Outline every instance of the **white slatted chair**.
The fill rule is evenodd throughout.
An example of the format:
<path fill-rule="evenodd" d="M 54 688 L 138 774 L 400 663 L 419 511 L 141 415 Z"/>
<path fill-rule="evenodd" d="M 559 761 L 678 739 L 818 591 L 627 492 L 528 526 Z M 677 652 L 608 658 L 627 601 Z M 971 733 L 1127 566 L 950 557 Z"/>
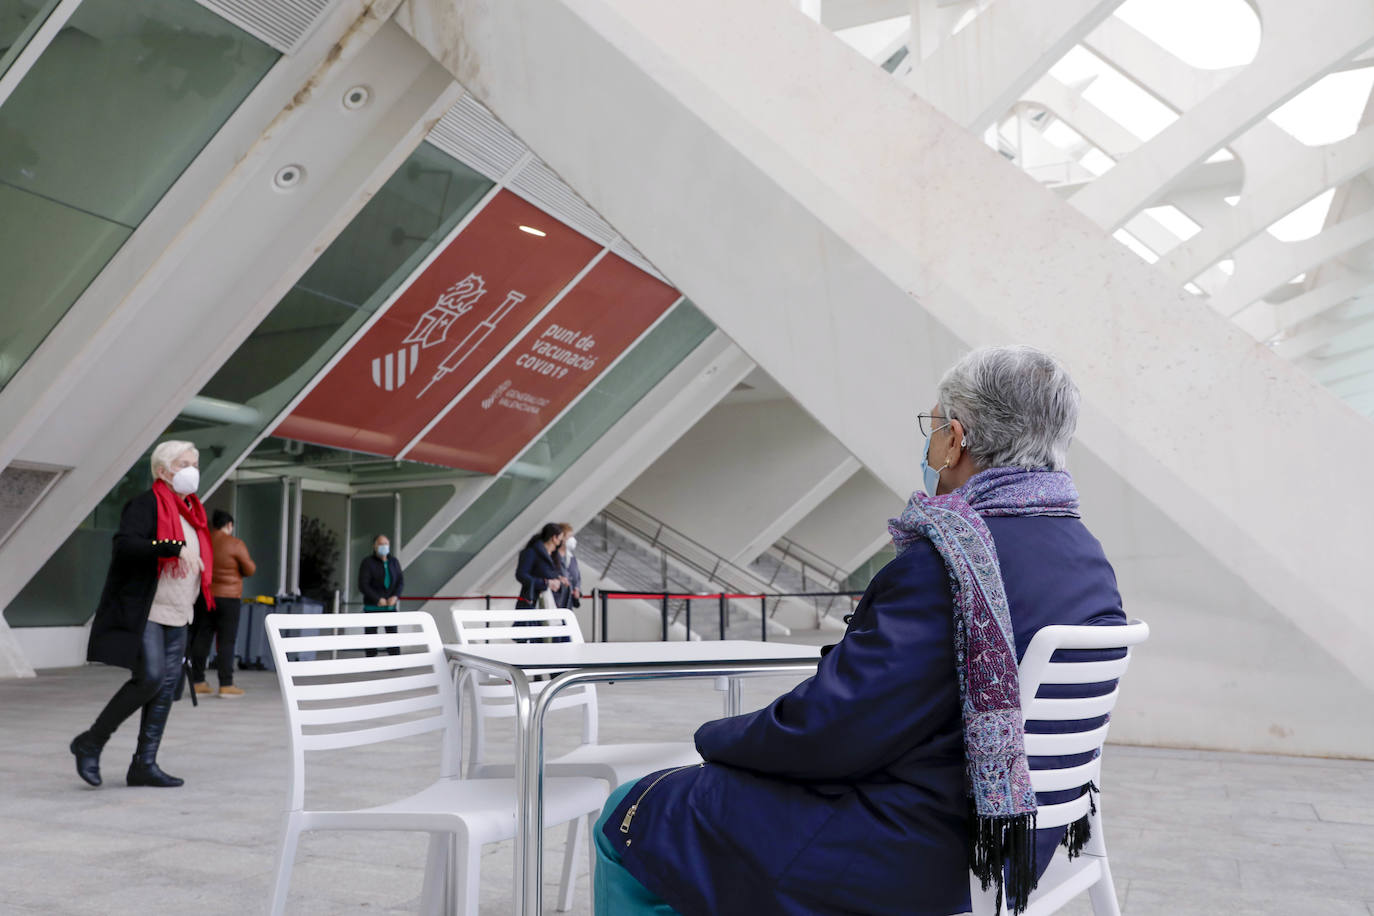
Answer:
<path fill-rule="evenodd" d="M 1144 642 L 1150 633 L 1147 625 L 1137 619 L 1124 626 L 1051 626 L 1040 629 L 1028 647 L 1018 668 L 1023 719 L 1027 722 L 1090 720 L 1110 715 L 1119 694 L 1119 681 L 1130 663 L 1131 647 Z M 1094 809 L 1086 792 L 1079 798 L 1063 803 L 1038 807 L 1037 828 L 1064 827 L 1087 814 L 1092 835 L 1080 855 L 1071 860 L 1060 846 L 1028 902 L 1025 916 L 1047 916 L 1087 890 L 1095 916 L 1120 916 L 1104 838 L 1100 794 Z M 1072 767 L 1031 770 L 1032 784 L 1038 793 L 1065 791 L 1086 786 L 1090 781 L 1100 786 L 1101 751 L 1106 739 L 1109 722 L 1089 731 L 1065 734 L 1026 734 L 1025 741 L 1028 757 L 1061 757 L 1096 752 L 1091 761 Z M 1117 686 L 1106 695 L 1084 698 L 1049 698 L 1036 696 L 1046 686 L 1096 684 L 1117 680 Z M 995 890 L 983 891 L 976 878 L 970 877 L 974 916 L 999 916 L 1010 911 L 1004 900 L 1002 911 L 996 909 Z M 1126 650 L 1125 657 L 1104 661 L 1051 661 L 1055 651 L 1062 650 Z"/>
<path fill-rule="evenodd" d="M 593 777 L 605 781 L 613 788 L 655 771 L 701 762 L 692 743 L 599 744 L 597 699 L 594 685 L 584 684 L 563 690 L 550 705 L 550 710 L 581 707 L 582 713 L 582 744 L 572 751 L 545 762 L 548 775 Z M 451 611 L 459 642 L 464 645 L 564 637 L 579 644 L 584 640 L 575 616 L 569 609 L 471 610 L 454 606 Z M 513 690 L 508 681 L 468 674 L 465 693 L 472 708 L 472 739 L 469 745 L 467 775 L 487 777 L 512 775 L 513 765 L 485 760 L 485 719 L 514 717 Z M 537 695 L 548 681 L 531 682 L 531 693 Z"/>
<path fill-rule="evenodd" d="M 287 716 L 292 757 L 289 800 L 271 910 L 274 916 L 283 913 L 300 833 L 313 830 L 368 830 L 429 832 L 430 840 L 422 902 L 426 913 L 477 914 L 481 845 L 514 837 L 516 830 L 515 786 L 512 779 L 459 779 L 461 726 L 455 690 L 434 621 L 426 612 L 396 612 L 385 621 L 401 632 L 366 635 L 292 635 L 302 630 L 363 628 L 378 623 L 374 614 L 345 614 L 326 617 L 274 614 L 265 619 Z M 374 807 L 355 810 L 306 810 L 305 752 L 365 746 L 437 731 L 443 733 L 438 780 L 414 795 Z M 570 909 L 573 866 L 580 846 L 587 848 L 592 822 L 608 796 L 604 783 L 590 778 L 547 780 L 544 788 L 545 824 L 570 823 L 559 909 Z M 401 647 L 401 655 L 337 658 L 340 651 Z M 360 770 L 358 780 L 372 780 L 367 770 Z M 335 658 L 314 660 L 325 652 Z"/>

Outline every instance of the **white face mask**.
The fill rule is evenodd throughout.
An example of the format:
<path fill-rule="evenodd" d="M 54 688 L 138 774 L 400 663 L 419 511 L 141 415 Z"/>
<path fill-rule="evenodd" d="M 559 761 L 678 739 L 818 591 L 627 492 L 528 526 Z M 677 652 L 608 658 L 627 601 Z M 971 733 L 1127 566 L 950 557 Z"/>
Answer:
<path fill-rule="evenodd" d="M 178 494 L 184 496 L 196 493 L 200 481 L 198 467 L 186 467 L 177 471 L 173 476 L 171 483 L 172 489 Z"/>
<path fill-rule="evenodd" d="M 571 553 L 575 550 L 577 541 L 575 537 L 570 536 L 566 539 L 565 543 L 567 551 Z"/>

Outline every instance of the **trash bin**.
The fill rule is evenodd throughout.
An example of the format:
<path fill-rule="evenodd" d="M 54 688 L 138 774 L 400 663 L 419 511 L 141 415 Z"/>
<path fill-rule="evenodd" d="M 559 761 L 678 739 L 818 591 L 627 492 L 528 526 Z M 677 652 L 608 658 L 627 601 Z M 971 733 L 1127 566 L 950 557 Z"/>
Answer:
<path fill-rule="evenodd" d="M 244 602 L 244 613 L 241 618 L 236 649 L 240 670 L 276 670 L 265 628 L 265 619 L 268 613 L 323 614 L 324 606 L 322 602 L 300 596 L 259 596 Z M 317 630 L 300 630 L 295 635 L 301 636 L 318 635 Z M 299 655 L 302 660 L 314 659 L 314 652 L 306 652 Z"/>

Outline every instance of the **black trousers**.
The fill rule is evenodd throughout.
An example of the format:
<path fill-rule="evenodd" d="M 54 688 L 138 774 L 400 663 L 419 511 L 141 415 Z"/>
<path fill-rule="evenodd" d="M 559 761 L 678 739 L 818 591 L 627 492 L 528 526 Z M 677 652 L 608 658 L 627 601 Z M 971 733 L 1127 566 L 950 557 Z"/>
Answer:
<path fill-rule="evenodd" d="M 145 626 L 142 641 L 142 658 L 131 679 L 121 686 L 98 716 L 90 731 L 91 739 L 103 746 L 122 722 L 141 708 L 140 730 L 135 759 L 146 764 L 154 763 L 177 686 L 181 679 L 187 642 L 187 626 L 170 627 L 150 621 Z"/>
<path fill-rule="evenodd" d="M 235 649 L 241 609 L 241 598 L 215 597 L 216 608 L 212 611 L 198 611 L 192 625 L 190 657 L 193 682 L 198 683 L 205 681 L 206 664 L 212 640 L 216 642 L 216 665 L 219 687 L 232 686 L 235 657 Z"/>
<path fill-rule="evenodd" d="M 370 607 L 364 607 L 365 613 L 385 613 L 394 612 L 397 608 L 388 608 L 384 610 Z M 378 633 L 380 628 L 374 627 L 364 627 L 365 634 L 371 635 Z M 386 650 L 389 655 L 400 655 L 400 647 L 394 646 Z M 394 626 L 389 626 L 384 628 L 386 633 L 393 634 L 398 633 L 398 628 Z M 375 657 L 378 650 L 369 648 L 365 650 L 366 657 Z"/>

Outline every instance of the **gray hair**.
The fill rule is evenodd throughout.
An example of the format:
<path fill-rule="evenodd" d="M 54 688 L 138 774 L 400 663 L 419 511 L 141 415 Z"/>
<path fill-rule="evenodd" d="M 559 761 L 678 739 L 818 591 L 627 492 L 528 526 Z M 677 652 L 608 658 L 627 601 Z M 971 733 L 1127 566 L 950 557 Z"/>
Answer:
<path fill-rule="evenodd" d="M 1062 365 L 1047 353 L 1027 345 L 975 349 L 947 371 L 937 387 L 938 403 L 946 419 L 958 419 L 964 427 L 966 445 L 978 466 L 1062 470 L 1078 418 L 1081 393 Z"/>
<path fill-rule="evenodd" d="M 157 479 L 160 468 L 169 468 L 173 461 L 187 450 L 198 451 L 196 445 L 192 442 L 180 440 L 167 440 L 158 444 L 153 450 L 150 462 L 153 477 Z"/>

